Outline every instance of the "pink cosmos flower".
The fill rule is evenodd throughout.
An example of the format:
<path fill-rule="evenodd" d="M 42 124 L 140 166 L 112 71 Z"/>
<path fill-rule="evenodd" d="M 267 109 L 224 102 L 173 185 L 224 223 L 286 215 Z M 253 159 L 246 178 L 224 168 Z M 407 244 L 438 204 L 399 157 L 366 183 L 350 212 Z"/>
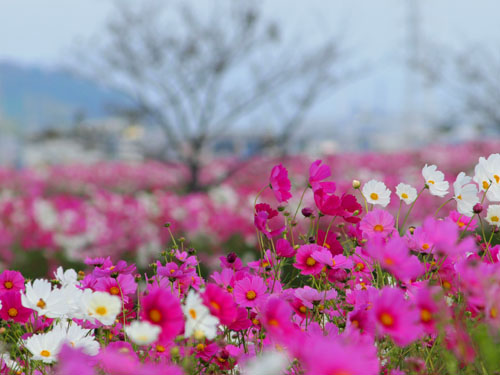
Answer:
<path fill-rule="evenodd" d="M 405 300 L 404 293 L 401 289 L 397 288 L 385 287 L 382 290 L 378 298 L 375 299 L 371 310 L 375 321 L 378 334 L 381 336 L 387 335 L 391 337 L 398 346 L 405 346 L 416 340 L 421 333 L 421 329 L 418 324 L 420 320 L 417 310 L 412 307 L 409 302 Z"/>
<path fill-rule="evenodd" d="M 279 203 L 286 202 L 293 196 L 290 192 L 291 187 L 291 183 L 288 177 L 288 172 L 286 168 L 281 164 L 280 164 L 273 167 L 270 177 L 270 185 L 274 193 L 276 198 Z"/>
<path fill-rule="evenodd" d="M 290 243 L 285 239 L 281 238 L 279 239 L 278 239 L 275 246 L 277 255 L 281 257 L 289 258 L 293 257 L 296 253 L 296 251 Z"/>
<path fill-rule="evenodd" d="M 99 291 L 104 291 L 112 295 L 115 295 L 121 298 L 123 297 L 125 303 L 127 303 L 130 297 L 134 295 L 137 289 L 137 285 L 134 278 L 131 274 L 119 274 L 117 278 L 107 277 L 98 278 L 94 286 L 94 290 Z"/>
<path fill-rule="evenodd" d="M 334 187 L 330 187 L 326 188 L 324 185 L 317 184 L 314 193 L 314 199 L 316 206 L 320 212 L 324 215 L 329 216 L 336 216 L 341 208 L 341 200 L 338 196 L 334 194 Z"/>
<path fill-rule="evenodd" d="M 367 243 L 366 251 L 371 257 L 375 261 L 379 262 L 382 269 L 389 271 L 398 279 L 404 281 L 414 280 L 425 272 L 425 268 L 416 256 L 410 254 L 405 242 L 401 237 L 396 236 L 390 239 L 386 242 L 381 238 L 374 238 Z"/>
<path fill-rule="evenodd" d="M 248 319 L 248 313 L 245 307 L 238 307 L 237 310 L 237 315 L 235 319 L 228 327 L 230 329 L 236 331 L 240 331 L 245 330 L 251 327 L 252 323 L 250 319 Z"/>
<path fill-rule="evenodd" d="M 0 275 L 0 292 L 12 290 L 15 291 L 24 291 L 25 287 L 24 278 L 21 273 L 17 271 L 5 270 Z"/>
<path fill-rule="evenodd" d="M 233 299 L 232 295 L 218 286 L 214 284 L 207 284 L 205 291 L 201 295 L 204 303 L 209 309 L 212 315 L 218 318 L 221 324 L 228 325 L 232 323 L 236 319 L 237 315 L 237 309 Z"/>
<path fill-rule="evenodd" d="M 294 327 L 290 319 L 292 313 L 292 309 L 288 303 L 277 297 L 270 297 L 261 308 L 260 315 L 260 319 L 263 325 L 272 335 L 278 339 L 285 340 L 287 335 L 294 329 Z"/>
<path fill-rule="evenodd" d="M 420 314 L 420 322 L 425 332 L 429 334 L 437 334 L 436 326 L 438 314 L 442 311 L 444 306 L 441 303 L 441 307 L 436 301 L 436 298 L 439 294 L 439 287 L 432 287 L 424 286 L 419 288 L 416 294 L 415 300 L 416 306 Z"/>
<path fill-rule="evenodd" d="M 475 231 L 477 224 L 477 220 L 473 217 L 468 217 L 459 213 L 459 212 L 454 210 L 449 213 L 449 219 L 455 223 L 458 227 L 460 231 L 464 231 L 467 228 L 468 231 Z"/>
<path fill-rule="evenodd" d="M 267 287 L 262 278 L 257 276 L 249 276 L 235 283 L 234 294 L 235 300 L 238 305 L 242 307 L 253 307 L 257 305 L 265 296 L 266 290 L 267 292 Z"/>
<path fill-rule="evenodd" d="M 293 266 L 301 270 L 301 274 L 306 275 L 316 275 L 320 273 L 323 267 L 323 264 L 315 260 L 312 256 L 313 253 L 320 251 L 325 248 L 321 246 L 314 244 L 308 244 L 300 247 L 297 252 L 296 257 L 296 261 Z"/>
<path fill-rule="evenodd" d="M 21 295 L 19 291 L 15 290 L 11 290 L 4 292 L 0 293 L 0 299 L 2 306 L 0 310 L 0 317 L 4 320 L 8 320 L 13 321 L 19 323 L 26 323 L 32 314 L 33 310 L 27 308 L 22 305 L 21 300 Z"/>
<path fill-rule="evenodd" d="M 269 205 L 264 203 L 260 203 L 255 206 L 254 223 L 257 229 L 269 238 L 275 237 L 280 234 L 287 228 L 283 225 L 278 224 L 274 229 L 270 229 L 269 225 L 272 219 L 278 216 L 278 211 L 272 209 Z"/>
<path fill-rule="evenodd" d="M 323 160 L 315 160 L 311 165 L 309 171 L 309 184 L 313 189 L 317 186 L 319 182 L 331 176 L 331 172 L 330 167 L 324 164 L 321 164 Z"/>
<path fill-rule="evenodd" d="M 318 232 L 317 239 L 317 244 L 326 248 L 330 251 L 332 255 L 335 255 L 342 254 L 344 249 L 343 248 L 340 242 L 337 240 L 336 235 L 331 229 L 326 236 L 326 241 L 325 238 L 325 234 L 327 233 L 320 229 Z"/>
<path fill-rule="evenodd" d="M 363 233 L 365 237 L 381 236 L 386 237 L 390 235 L 395 230 L 394 226 L 395 224 L 394 217 L 384 210 L 376 209 L 372 211 L 367 213 L 360 223 L 360 228 Z"/>
<path fill-rule="evenodd" d="M 93 357 L 85 354 L 82 349 L 74 348 L 67 344 L 64 344 L 61 349 L 58 355 L 58 362 L 56 374 L 59 375 L 73 374 L 84 375 L 95 375 L 94 366 L 96 361 Z"/>
<path fill-rule="evenodd" d="M 162 331 L 159 339 L 167 341 L 175 337 L 182 332 L 184 325 L 184 318 L 179 299 L 172 295 L 170 291 L 159 287 L 153 287 L 148 294 L 141 299 L 141 317 L 151 323 L 161 327 Z"/>

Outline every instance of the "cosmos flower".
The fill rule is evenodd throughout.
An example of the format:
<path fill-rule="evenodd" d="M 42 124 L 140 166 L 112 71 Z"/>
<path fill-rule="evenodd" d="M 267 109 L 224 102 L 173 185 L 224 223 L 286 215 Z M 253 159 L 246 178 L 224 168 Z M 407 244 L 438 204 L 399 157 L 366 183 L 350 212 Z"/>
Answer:
<path fill-rule="evenodd" d="M 414 202 L 417 197 L 417 190 L 413 187 L 410 185 L 402 183 L 399 183 L 396 187 L 396 193 L 400 199 L 406 203 L 408 205 Z"/>
<path fill-rule="evenodd" d="M 149 345 L 157 340 L 161 332 L 161 327 L 157 325 L 152 324 L 147 321 L 141 321 L 135 320 L 129 325 L 124 329 L 126 333 L 133 343 L 144 346 L 145 345 Z"/>
<path fill-rule="evenodd" d="M 273 167 L 270 177 L 270 185 L 276 198 L 279 203 L 286 202 L 293 196 L 290 192 L 291 187 L 291 183 L 288 177 L 288 172 L 286 168 L 281 164 L 280 164 Z"/>
<path fill-rule="evenodd" d="M 383 182 L 378 181 L 374 180 L 371 180 L 363 185 L 362 192 L 364 196 L 368 203 L 385 207 L 390 203 L 390 198 L 391 192 L 386 186 Z"/>
<path fill-rule="evenodd" d="M 422 170 L 422 174 L 424 178 L 426 186 L 428 187 L 431 194 L 436 196 L 443 197 L 448 194 L 449 184 L 448 182 L 444 180 L 444 174 L 440 171 L 438 171 L 436 165 L 432 165 L 428 166 L 426 163 Z"/>

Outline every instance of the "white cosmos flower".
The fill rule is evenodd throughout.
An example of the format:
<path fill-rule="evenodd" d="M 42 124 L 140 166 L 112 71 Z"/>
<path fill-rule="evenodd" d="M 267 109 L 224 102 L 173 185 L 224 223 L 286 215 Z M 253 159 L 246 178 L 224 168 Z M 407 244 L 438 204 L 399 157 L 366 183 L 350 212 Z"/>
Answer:
<path fill-rule="evenodd" d="M 500 226 L 500 205 L 489 205 L 487 212 L 486 219 L 490 224 L 496 226 Z"/>
<path fill-rule="evenodd" d="M 54 273 L 55 278 L 60 282 L 63 287 L 70 285 L 74 285 L 78 284 L 78 277 L 77 273 L 74 269 L 70 269 L 64 270 L 60 265 Z"/>
<path fill-rule="evenodd" d="M 39 315 L 46 316 L 50 318 L 59 318 L 65 316 L 68 312 L 70 307 L 68 303 L 69 295 L 68 290 L 64 288 L 56 288 L 52 289 L 51 283 L 49 281 L 42 279 L 37 279 L 32 282 L 26 284 L 25 292 L 22 292 L 21 297 L 22 304 L 23 306 L 37 311 Z"/>
<path fill-rule="evenodd" d="M 466 176 L 464 172 L 460 172 L 455 181 L 453 185 L 455 194 L 454 197 L 457 203 L 457 209 L 460 214 L 470 217 L 474 216 L 473 208 L 476 203 L 479 203 L 478 193 L 478 189 L 476 185 L 471 182 L 473 178 Z"/>
<path fill-rule="evenodd" d="M 474 180 L 479 186 L 482 191 L 487 191 L 487 197 L 489 201 L 495 202 L 500 201 L 500 154 L 492 154 L 486 159 L 483 157 L 480 158 L 478 163 L 475 168 Z"/>
<path fill-rule="evenodd" d="M 284 352 L 274 351 L 267 351 L 262 354 L 255 357 L 249 360 L 245 365 L 243 369 L 243 375 L 275 375 L 284 374 L 290 362 L 289 358 L 287 356 Z"/>
<path fill-rule="evenodd" d="M 378 181 L 374 180 L 371 180 L 363 185 L 362 192 L 368 203 L 379 205 L 383 207 L 389 205 L 391 192 L 386 186 L 383 182 Z"/>
<path fill-rule="evenodd" d="M 96 319 L 104 325 L 113 325 L 117 316 L 120 312 L 122 303 L 119 297 L 107 293 L 105 292 L 97 291 L 90 293 L 88 292 L 83 294 L 82 298 L 87 317 L 91 320 Z"/>
<path fill-rule="evenodd" d="M 51 363 L 56 361 L 60 349 L 63 342 L 64 337 L 60 330 L 54 330 L 46 333 L 36 334 L 23 341 L 24 345 L 32 354 L 32 360 L 40 360 L 46 363 Z"/>
<path fill-rule="evenodd" d="M 9 354 L 7 353 L 2 353 L 4 354 L 0 354 L 0 363 L 2 363 L 17 374 L 17 373 L 21 374 L 22 373 L 21 369 L 22 369 L 21 365 L 16 362 L 17 361 L 12 360 Z M 3 368 L 3 364 L 1 367 Z"/>
<path fill-rule="evenodd" d="M 148 345 L 156 341 L 158 337 L 161 332 L 161 327 L 157 325 L 153 325 L 146 321 L 133 321 L 129 326 L 125 327 L 125 331 L 128 336 L 135 344 L 140 345 Z"/>
<path fill-rule="evenodd" d="M 417 196 L 417 191 L 413 186 L 402 183 L 399 183 L 396 187 L 396 193 L 400 199 L 406 203 L 406 204 L 410 204 L 414 202 L 416 200 Z"/>
<path fill-rule="evenodd" d="M 443 197 L 448 194 L 449 184 L 448 182 L 444 180 L 444 174 L 440 171 L 438 171 L 436 165 L 432 165 L 428 166 L 426 163 L 422 170 L 422 174 L 425 180 L 425 182 L 429 189 L 431 194 L 436 196 Z"/>
<path fill-rule="evenodd" d="M 67 343 L 74 348 L 82 349 L 84 353 L 85 353 L 91 356 L 94 356 L 98 354 L 100 347 L 99 343 L 97 342 L 92 334 L 92 330 L 83 328 L 77 324 L 73 322 L 61 322 L 54 326 L 53 330 L 58 331 L 62 338 L 63 342 Z"/>
<path fill-rule="evenodd" d="M 186 318 L 185 331 L 185 337 L 190 337 L 193 333 L 197 336 L 204 337 L 211 339 L 215 338 L 217 334 L 217 326 L 219 322 L 218 318 L 211 315 L 209 309 L 204 305 L 200 295 L 192 290 L 188 294 L 185 304 L 183 307 L 183 311 Z"/>

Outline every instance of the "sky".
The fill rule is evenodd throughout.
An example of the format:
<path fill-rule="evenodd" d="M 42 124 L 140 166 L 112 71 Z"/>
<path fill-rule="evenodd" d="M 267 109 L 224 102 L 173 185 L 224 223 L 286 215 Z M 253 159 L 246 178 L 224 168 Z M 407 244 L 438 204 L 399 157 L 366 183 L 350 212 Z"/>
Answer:
<path fill-rule="evenodd" d="M 415 97 L 415 93 L 409 93 L 409 77 L 402 62 L 408 52 L 408 13 L 412 4 L 418 4 L 419 36 L 421 41 L 434 43 L 456 50 L 475 44 L 494 46 L 500 45 L 500 23 L 497 18 L 500 13 L 500 0 L 280 0 L 262 0 L 266 14 L 280 21 L 289 34 L 297 36 L 297 43 L 312 45 L 328 35 L 340 35 L 350 53 L 361 61 L 369 62 L 370 68 L 367 74 L 327 98 L 317 105 L 313 114 L 318 122 L 351 121 L 354 113 L 381 113 L 391 115 L 397 114 L 408 105 L 408 96 Z M 113 0 L 0 0 L 0 60 L 8 60 L 19 63 L 55 67 L 63 65 L 77 42 L 98 34 L 113 11 Z M 454 104 L 435 97 L 435 93 L 427 91 L 417 94 L 426 99 L 417 105 L 432 113 L 442 111 L 442 107 Z M 200 13 L 208 10 L 211 0 L 196 0 Z M 120 0 L 131 2 L 140 0 Z"/>

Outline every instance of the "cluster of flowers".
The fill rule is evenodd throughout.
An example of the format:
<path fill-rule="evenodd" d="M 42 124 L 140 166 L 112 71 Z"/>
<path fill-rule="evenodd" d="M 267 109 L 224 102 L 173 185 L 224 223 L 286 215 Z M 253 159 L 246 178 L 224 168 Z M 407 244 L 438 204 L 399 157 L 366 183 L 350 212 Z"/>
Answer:
<path fill-rule="evenodd" d="M 266 181 L 261 169 L 275 164 L 271 158 L 261 158 L 245 164 L 223 184 L 207 191 L 185 194 L 181 189 L 189 174 L 181 165 L 169 165 L 150 162 L 131 164 L 104 162 L 92 165 L 60 165 L 42 169 L 20 170 L 0 169 L 0 260 L 4 268 L 21 262 L 25 252 L 41 250 L 49 262 L 50 269 L 55 271 L 61 259 L 82 263 L 85 258 L 111 255 L 113 259 L 126 258 L 135 260 L 142 269 L 168 242 L 169 233 L 162 228 L 163 223 L 170 222 L 173 233 L 190 239 L 191 243 L 196 243 L 201 254 L 221 250 L 235 238 L 243 240 L 248 248 L 256 245 L 252 220 L 254 196 Z M 352 178 L 369 179 L 374 177 L 392 187 L 402 180 L 416 185 L 419 178 L 419 166 L 423 165 L 431 153 L 450 174 L 445 177 L 450 178 L 461 170 L 469 170 L 482 152 L 498 149 L 498 143 L 469 143 L 458 146 L 427 149 L 390 155 L 375 153 L 333 155 L 324 159 L 332 168 L 338 188 L 344 190 L 350 187 Z M 291 175 L 299 188 L 306 180 L 302 172 L 312 161 L 305 156 L 293 156 L 286 161 Z M 204 168 L 201 178 L 203 182 L 211 182 L 233 166 L 231 160 L 219 160 Z M 433 196 L 424 193 L 414 209 L 412 219 L 422 219 L 436 203 Z M 288 206 L 295 207 L 299 204 L 300 192 L 292 191 L 293 195 Z M 393 214 L 399 209 L 394 199 L 386 208 Z M 307 195 L 302 203 L 314 205 L 313 196 Z M 266 190 L 261 197 L 272 199 L 272 192 Z M 202 259 L 207 265 L 212 258 Z"/>
<path fill-rule="evenodd" d="M 500 245 L 494 245 L 500 224 L 500 154 L 479 159 L 473 179 L 460 173 L 454 184 L 454 196 L 446 201 L 418 227 L 405 226 L 415 204 L 427 190 L 432 196 L 445 197 L 450 185 L 434 165 L 423 167 L 420 191 L 403 183 L 395 189 L 400 203 L 396 218 L 382 208 L 388 205 L 392 194 L 382 181 L 352 182 L 352 190 L 339 193 L 328 166 L 319 160 L 312 163 L 299 205 L 291 211 L 287 204 L 293 197 L 287 169 L 281 163 L 272 169 L 268 185 L 257 195 L 254 204 L 254 224 L 257 230 L 260 259 L 246 265 L 234 252 L 220 258 L 220 269 L 205 278 L 200 273 L 199 260 L 194 249 L 188 249 L 172 235 L 172 248 L 159 254 L 162 259 L 150 265 L 150 273 L 137 275 L 136 265 L 101 257 L 86 259 L 87 272 L 58 268 L 52 280 L 37 279 L 29 282 L 18 271 L 6 270 L 0 276 L 0 336 L 3 342 L 0 372 L 7 374 L 52 374 L 109 375 L 138 374 L 355 375 L 448 374 L 493 373 L 498 370 L 500 307 Z M 443 217 L 441 207 L 454 202 L 458 209 Z M 265 189 L 274 195 L 273 201 L 257 202 Z M 404 205 L 410 205 L 401 224 L 399 218 Z M 302 205 L 311 194 L 313 206 Z"/>

